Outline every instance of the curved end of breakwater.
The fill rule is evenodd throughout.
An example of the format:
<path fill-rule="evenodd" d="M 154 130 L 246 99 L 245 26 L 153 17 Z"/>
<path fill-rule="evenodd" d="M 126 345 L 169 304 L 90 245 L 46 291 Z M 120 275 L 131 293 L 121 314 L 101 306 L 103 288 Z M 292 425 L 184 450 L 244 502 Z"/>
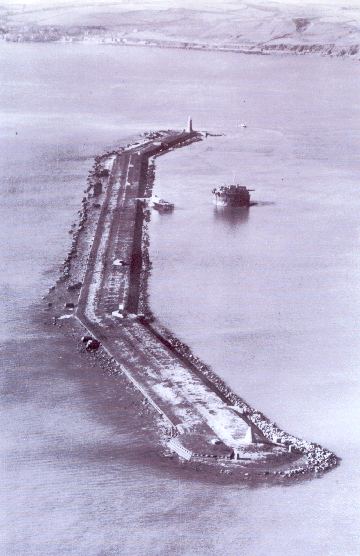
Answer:
<path fill-rule="evenodd" d="M 148 201 L 151 196 L 155 173 L 155 159 L 173 149 L 186 146 L 208 136 L 191 130 L 187 131 L 168 130 L 144 134 L 138 141 L 96 157 L 88 178 L 77 225 L 73 225 L 69 232 L 72 236 L 71 248 L 63 264 L 61 275 L 46 297 L 47 308 L 55 325 L 70 330 L 79 337 L 87 335 L 99 341 L 102 350 L 117 372 L 122 372 L 141 393 L 160 418 L 164 444 L 168 452 L 175 453 L 184 461 L 220 466 L 224 472 L 238 471 L 240 475 L 294 477 L 324 472 L 336 466 L 340 461 L 333 453 L 318 445 L 295 437 L 287 433 L 234 393 L 216 373 L 192 353 L 191 349 L 160 324 L 152 314 L 149 304 L 147 283 L 151 267 L 147 226 L 150 216 Z"/>

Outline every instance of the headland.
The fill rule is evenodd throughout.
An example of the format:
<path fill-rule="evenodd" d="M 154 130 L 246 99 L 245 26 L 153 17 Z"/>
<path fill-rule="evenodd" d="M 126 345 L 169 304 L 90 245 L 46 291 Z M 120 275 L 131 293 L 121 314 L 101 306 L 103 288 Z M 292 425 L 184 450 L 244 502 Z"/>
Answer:
<path fill-rule="evenodd" d="M 147 133 L 136 142 L 96 157 L 79 213 L 79 225 L 69 230 L 73 237 L 72 248 L 64 262 L 59 280 L 46 297 L 49 312 L 55 325 L 71 328 L 77 335 L 80 344 L 82 336 L 87 342 L 87 352 L 99 347 L 96 355 L 105 355 L 115 370 L 125 375 L 159 416 L 159 429 L 166 451 L 176 453 L 182 461 L 203 463 L 237 470 L 244 475 L 294 477 L 327 471 L 338 464 L 338 459 L 334 454 L 318 445 L 295 437 L 282 430 L 232 391 L 206 364 L 192 354 L 191 350 L 158 322 L 151 312 L 148 301 L 147 287 L 150 265 L 148 250 L 149 240 L 147 225 L 151 213 L 148 202 L 151 195 L 155 172 L 154 159 L 176 148 L 181 148 L 204 138 L 205 134 L 192 130 L 191 121 L 186 131 L 169 130 Z"/>

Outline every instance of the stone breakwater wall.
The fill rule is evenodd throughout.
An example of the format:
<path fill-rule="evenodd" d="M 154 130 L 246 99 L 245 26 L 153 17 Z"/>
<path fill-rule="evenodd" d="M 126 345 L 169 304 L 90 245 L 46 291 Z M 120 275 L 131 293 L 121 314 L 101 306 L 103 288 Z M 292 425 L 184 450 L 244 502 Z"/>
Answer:
<path fill-rule="evenodd" d="M 145 314 L 148 321 L 153 319 L 150 307 L 148 283 L 152 266 L 149 253 L 150 242 L 149 227 L 151 216 L 151 210 L 147 207 L 143 207 L 143 220 L 141 244 L 142 263 L 140 279 L 139 298 L 139 313 Z M 155 157 L 152 157 L 149 162 L 147 170 L 145 189 L 144 196 L 150 198 L 152 193 L 153 186 L 155 178 Z"/>
<path fill-rule="evenodd" d="M 142 233 L 138 240 L 141 244 L 142 262 L 138 292 L 138 312 L 145 315 L 144 324 L 153 334 L 203 378 L 220 397 L 230 405 L 234 407 L 249 424 L 253 423 L 271 443 L 276 443 L 304 455 L 302 459 L 305 463 L 283 471 L 274 471 L 275 474 L 289 477 L 312 472 L 321 472 L 331 469 L 339 463 L 339 459 L 333 453 L 317 444 L 300 439 L 284 431 L 271 421 L 261 412 L 253 408 L 229 388 L 227 384 L 207 365 L 192 353 L 191 349 L 171 332 L 161 325 L 153 316 L 149 303 L 148 282 L 151 271 L 151 262 L 149 254 L 150 240 L 148 226 L 151 214 L 149 208 L 144 206 L 142 214 Z M 72 235 L 71 247 L 67 256 L 64 261 L 58 283 L 78 281 L 83 279 L 93 234 L 96 228 L 97 222 L 94 198 L 90 193 L 94 186 L 95 182 L 101 181 L 105 190 L 107 186 L 112 164 L 116 155 L 120 154 L 124 150 L 121 148 L 96 157 L 94 165 L 87 179 L 87 187 L 84 192 L 88 195 L 82 199 L 82 205 L 78 213 L 78 227 L 75 223 L 69 231 Z M 155 178 L 155 158 L 165 153 L 160 153 L 147 159 L 144 196 L 150 198 Z"/>
<path fill-rule="evenodd" d="M 273 473 L 289 477 L 313 472 L 317 473 L 326 471 L 338 465 L 339 460 L 335 454 L 319 445 L 296 437 L 284 431 L 261 412 L 253 408 L 231 389 L 214 371 L 192 352 L 191 348 L 158 322 L 152 313 L 149 301 L 148 284 L 152 266 L 149 253 L 150 240 L 148 226 L 150 219 L 150 211 L 145 208 L 142 241 L 142 269 L 139 308 L 145 316 L 147 321 L 146 326 L 154 335 L 198 373 L 202 375 L 208 384 L 228 403 L 235 408 L 249 424 L 253 423 L 271 443 L 279 444 L 304 455 L 306 459 L 306 464 L 298 465 L 285 471 L 277 471 Z M 150 197 L 155 179 L 155 155 L 148 167 L 147 175 L 146 196 Z"/>
<path fill-rule="evenodd" d="M 90 247 L 92 234 L 96 232 L 97 218 L 89 219 L 89 213 L 95 209 L 92 203 L 95 200 L 91 193 L 96 183 L 100 182 L 105 190 L 108 182 L 111 169 L 115 156 L 121 153 L 124 149 L 120 148 L 119 149 L 107 152 L 101 155 L 95 157 L 93 166 L 89 172 L 87 179 L 87 185 L 84 191 L 85 196 L 82 198 L 81 207 L 77 214 L 78 218 L 77 222 L 73 224 L 69 231 L 72 237 L 71 245 L 67 255 L 60 269 L 60 275 L 57 281 L 59 284 L 70 279 L 75 279 L 75 274 L 77 280 L 82 279 L 86 269 L 86 261 Z M 89 249 L 86 249 L 82 241 L 83 239 L 87 242 Z M 77 259 L 79 264 L 74 264 Z M 55 286 L 49 289 L 52 291 Z"/>
<path fill-rule="evenodd" d="M 269 442 L 289 447 L 289 449 L 302 454 L 306 457 L 306 463 L 289 469 L 285 471 L 278 471 L 273 473 L 281 475 L 290 476 L 300 475 L 311 472 L 324 472 L 338 465 L 339 460 L 335 454 L 319 445 L 296 437 L 284 431 L 269 419 L 261 412 L 253 408 L 238 395 L 232 391 L 228 385 L 207 365 L 199 358 L 193 354 L 192 350 L 172 333 L 154 319 L 148 326 L 150 330 L 170 348 L 206 379 L 218 393 L 246 419 L 250 424 L 253 423 L 262 433 Z"/>

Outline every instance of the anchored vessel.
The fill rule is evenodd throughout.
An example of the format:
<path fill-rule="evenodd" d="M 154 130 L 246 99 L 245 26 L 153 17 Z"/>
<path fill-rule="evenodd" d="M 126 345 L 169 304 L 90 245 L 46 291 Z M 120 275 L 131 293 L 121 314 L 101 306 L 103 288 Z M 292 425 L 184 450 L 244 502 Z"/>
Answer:
<path fill-rule="evenodd" d="M 247 189 L 247 187 L 236 184 L 222 186 L 218 188 L 214 188 L 212 192 L 213 194 L 214 203 L 218 206 L 243 207 L 250 207 L 250 192 L 255 190 Z"/>
<path fill-rule="evenodd" d="M 153 207 L 158 210 L 161 211 L 172 211 L 174 208 L 174 204 L 163 199 L 157 198 L 159 197 L 154 196 L 153 201 Z"/>

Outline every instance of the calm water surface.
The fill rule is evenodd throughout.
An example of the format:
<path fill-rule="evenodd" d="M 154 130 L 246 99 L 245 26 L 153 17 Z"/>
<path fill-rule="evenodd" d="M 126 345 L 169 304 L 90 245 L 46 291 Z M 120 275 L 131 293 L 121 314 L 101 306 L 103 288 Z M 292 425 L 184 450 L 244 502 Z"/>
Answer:
<path fill-rule="evenodd" d="M 311 555 L 359 554 L 359 377 L 360 272 L 358 263 L 360 142 L 359 67 L 352 62 L 317 58 L 279 58 L 75 45 L 2 45 L 0 50 L 2 123 L 0 231 L 3 246 L 0 266 L 3 411 L 1 416 L 3 553 L 9 555 L 190 555 L 194 554 Z M 67 233 L 79 207 L 92 155 L 144 130 L 181 126 L 189 113 L 198 127 L 226 134 L 157 159 L 156 190 L 177 204 L 173 215 L 154 215 L 150 226 L 153 269 L 150 294 L 154 311 L 244 397 L 291 432 L 322 443 L 343 458 L 340 468 L 322 478 L 289 487 L 247 487 L 195 481 L 184 471 L 158 459 L 138 421 L 130 425 L 117 401 L 121 394 L 115 380 L 90 367 L 54 332 L 43 329 L 35 305 L 53 282 L 71 241 Z M 213 186 L 235 179 L 254 187 L 258 205 L 248 212 L 216 212 L 209 196 Z M 247 130 L 238 126 L 246 120 Z"/>

